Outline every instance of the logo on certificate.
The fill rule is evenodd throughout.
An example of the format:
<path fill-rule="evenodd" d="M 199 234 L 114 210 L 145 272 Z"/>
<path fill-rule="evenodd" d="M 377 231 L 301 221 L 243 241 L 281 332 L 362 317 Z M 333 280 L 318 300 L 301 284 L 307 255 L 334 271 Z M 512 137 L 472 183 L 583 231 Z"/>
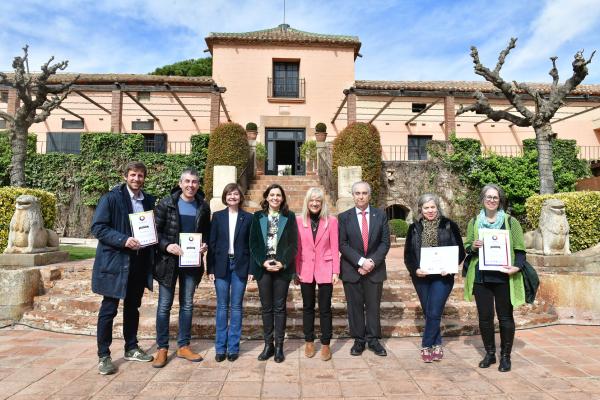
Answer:
<path fill-rule="evenodd" d="M 140 215 L 139 218 L 140 221 L 144 221 L 145 220 L 145 216 L 144 215 Z"/>
<path fill-rule="evenodd" d="M 191 236 L 187 239 L 191 242 L 194 241 L 194 237 Z"/>

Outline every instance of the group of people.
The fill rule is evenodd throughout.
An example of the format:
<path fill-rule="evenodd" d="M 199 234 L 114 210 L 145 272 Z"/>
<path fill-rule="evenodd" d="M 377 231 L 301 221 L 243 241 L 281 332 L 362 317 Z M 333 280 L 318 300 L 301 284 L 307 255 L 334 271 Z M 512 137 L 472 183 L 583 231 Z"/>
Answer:
<path fill-rule="evenodd" d="M 380 357 L 388 354 L 381 342 L 380 304 L 386 273 L 385 259 L 390 247 L 390 237 L 386 213 L 370 206 L 371 188 L 367 182 L 357 182 L 352 187 L 354 207 L 334 217 L 329 212 L 322 188 L 311 188 L 306 192 L 301 215 L 297 216 L 289 209 L 285 191 L 279 184 L 272 184 L 264 191 L 260 210 L 252 214 L 243 210 L 244 196 L 239 184 L 231 183 L 225 186 L 221 199 L 226 208 L 213 214 L 199 189 L 200 179 L 196 170 L 187 169 L 182 172 L 178 186 L 155 206 L 155 198 L 142 190 L 147 172 L 143 163 L 131 162 L 124 169 L 124 182 L 100 198 L 92 224 L 92 232 L 99 241 L 92 276 L 92 290 L 103 297 L 98 315 L 97 338 L 100 374 L 116 373 L 110 350 L 114 318 L 117 314 L 119 302 L 123 299 L 124 360 L 150 362 L 158 369 L 168 363 L 170 313 L 179 280 L 179 320 L 176 356 L 194 362 L 204 359 L 190 347 L 194 292 L 204 274 L 205 264 L 202 259 L 197 267 L 180 267 L 180 257 L 185 251 L 179 243 L 180 233 L 202 233 L 202 243 L 199 252 L 206 255 L 206 272 L 216 291 L 215 361 L 235 361 L 239 356 L 243 314 L 242 305 L 247 282 L 257 281 L 263 323 L 264 347 L 257 360 L 264 361 L 272 357 L 277 364 L 285 360 L 286 301 L 291 280 L 300 285 L 303 302 L 304 355 L 315 357 L 315 307 L 318 303 L 320 323 L 320 358 L 325 361 L 331 360 L 332 317 L 331 302 L 334 285 L 342 281 L 347 304 L 349 332 L 354 341 L 350 354 L 358 357 L 367 348 Z M 466 257 L 465 299 L 475 296 L 481 333 L 486 353 L 479 366 L 485 368 L 496 362 L 494 335 L 494 303 L 500 324 L 501 350 L 500 371 L 510 371 L 510 355 L 515 329 L 512 311 L 522 300 L 522 274 L 517 274 L 524 261 L 523 234 L 518 221 L 504 212 L 505 195 L 499 186 L 488 185 L 482 189 L 482 211 L 469 222 L 465 245 L 455 223 L 442 215 L 438 197 L 432 194 L 420 196 L 416 221 L 409 226 L 404 253 L 405 263 L 420 300 L 425 319 L 421 355 L 423 362 L 441 361 L 443 354 L 440 324 L 443 310 L 454 284 L 453 273 L 427 274 L 420 266 L 421 247 L 459 246 L 458 266 Z M 477 234 L 479 228 L 510 229 L 512 266 L 501 272 L 479 271 L 477 259 L 482 243 Z M 156 318 L 156 355 L 149 355 L 138 346 L 139 309 L 145 288 L 152 290 L 153 279 L 158 282 L 159 290 Z M 144 247 L 133 235 L 129 214 L 152 210 L 154 214 L 158 244 Z"/>

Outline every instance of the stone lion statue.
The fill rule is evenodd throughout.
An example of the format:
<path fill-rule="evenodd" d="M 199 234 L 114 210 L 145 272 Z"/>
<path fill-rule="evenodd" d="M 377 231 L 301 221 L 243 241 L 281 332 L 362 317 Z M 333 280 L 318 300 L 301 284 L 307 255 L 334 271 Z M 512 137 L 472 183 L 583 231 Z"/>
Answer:
<path fill-rule="evenodd" d="M 27 254 L 54 251 L 58 251 L 59 242 L 58 235 L 54 231 L 44 228 L 43 220 L 39 200 L 35 196 L 27 195 L 21 195 L 16 199 L 15 212 L 10 223 L 9 230 L 8 245 L 4 252 L 5 253 Z"/>
<path fill-rule="evenodd" d="M 525 233 L 525 244 L 527 249 L 533 253 L 548 255 L 555 255 L 570 254 L 569 243 L 569 225 L 566 216 L 564 203 L 558 199 L 548 199 L 543 202 L 540 216 L 538 229 Z"/>

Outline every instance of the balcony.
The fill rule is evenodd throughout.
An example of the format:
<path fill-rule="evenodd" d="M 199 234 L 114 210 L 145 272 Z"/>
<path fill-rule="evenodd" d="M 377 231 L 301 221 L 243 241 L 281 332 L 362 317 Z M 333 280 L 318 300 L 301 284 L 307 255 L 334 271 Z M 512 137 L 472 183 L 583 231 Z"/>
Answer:
<path fill-rule="evenodd" d="M 269 102 L 304 103 L 305 101 L 305 78 L 273 78 L 269 77 L 267 85 L 267 96 Z"/>

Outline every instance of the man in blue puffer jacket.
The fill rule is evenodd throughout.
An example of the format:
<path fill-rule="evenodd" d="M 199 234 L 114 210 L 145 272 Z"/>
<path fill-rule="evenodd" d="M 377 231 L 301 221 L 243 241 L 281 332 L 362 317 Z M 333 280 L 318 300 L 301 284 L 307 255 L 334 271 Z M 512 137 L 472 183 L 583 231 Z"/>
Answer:
<path fill-rule="evenodd" d="M 97 336 L 99 363 L 98 368 L 100 374 L 106 375 L 116 373 L 116 368 L 111 359 L 110 348 L 112 341 L 113 320 L 117 314 L 119 300 L 124 299 L 123 314 L 123 335 L 125 342 L 125 360 L 131 361 L 150 362 L 153 358 L 138 347 L 137 333 L 139 322 L 139 309 L 145 286 L 152 291 L 152 280 L 151 276 L 154 246 L 141 247 L 139 241 L 133 237 L 129 220 L 129 214 L 139 212 L 153 210 L 155 202 L 154 197 L 142 191 L 147 171 L 145 165 L 140 162 L 130 162 L 126 167 L 124 173 L 125 183 L 114 188 L 100 199 L 93 220 L 91 230 L 98 242 L 92 276 L 92 292 L 104 296 L 98 313 Z"/>

